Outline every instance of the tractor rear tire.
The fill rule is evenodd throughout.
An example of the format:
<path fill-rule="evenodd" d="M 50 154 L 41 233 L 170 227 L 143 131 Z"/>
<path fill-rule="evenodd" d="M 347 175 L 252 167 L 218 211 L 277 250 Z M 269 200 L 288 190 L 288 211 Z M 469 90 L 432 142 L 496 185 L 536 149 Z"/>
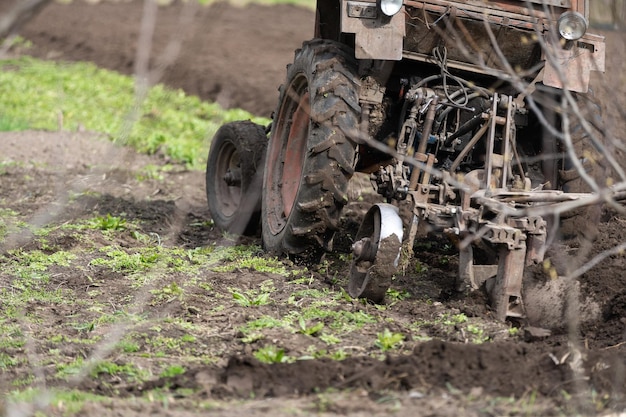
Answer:
<path fill-rule="evenodd" d="M 602 133 L 599 129 L 602 125 L 602 113 L 600 105 L 596 102 L 592 92 L 586 94 L 577 94 L 575 98 L 580 111 L 580 118 L 573 114 L 570 116 L 571 122 L 569 128 L 569 132 L 574 152 L 584 169 L 585 174 L 601 188 L 606 186 L 605 170 L 601 155 L 593 143 L 592 136 L 597 140 L 602 141 Z M 601 216 L 601 209 L 600 205 L 596 205 L 573 210 L 562 214 L 561 219 L 560 232 L 563 237 L 577 237 L 586 241 L 595 241 L 598 232 L 597 226 Z M 564 143 L 563 146 L 565 155 L 563 168 L 558 171 L 559 187 L 563 191 L 573 193 L 588 193 L 593 191 L 592 186 L 585 181 L 577 168 L 567 156 L 567 150 Z M 592 129 L 591 133 L 584 128 L 581 118 L 588 122 Z"/>
<path fill-rule="evenodd" d="M 325 40 L 315 40 L 304 43 L 302 49 L 296 51 L 293 64 L 288 66 L 286 83 L 280 88 L 279 104 L 274 116 L 268 147 L 263 189 L 262 216 L 262 235 L 265 249 L 271 252 L 289 255 L 309 263 L 318 261 L 325 252 L 332 250 L 332 239 L 339 226 L 341 210 L 348 202 L 348 182 L 354 172 L 361 109 L 359 103 L 359 82 L 354 51 L 339 43 Z"/>

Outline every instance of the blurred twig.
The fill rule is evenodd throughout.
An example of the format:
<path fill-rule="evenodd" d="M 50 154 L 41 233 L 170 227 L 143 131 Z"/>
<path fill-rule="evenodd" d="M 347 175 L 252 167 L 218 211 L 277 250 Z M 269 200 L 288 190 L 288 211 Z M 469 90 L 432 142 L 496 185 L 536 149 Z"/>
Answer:
<path fill-rule="evenodd" d="M 15 2 L 15 4 L 4 16 L 0 17 L 0 40 L 17 32 L 22 25 L 36 16 L 51 0 L 20 0 Z"/>

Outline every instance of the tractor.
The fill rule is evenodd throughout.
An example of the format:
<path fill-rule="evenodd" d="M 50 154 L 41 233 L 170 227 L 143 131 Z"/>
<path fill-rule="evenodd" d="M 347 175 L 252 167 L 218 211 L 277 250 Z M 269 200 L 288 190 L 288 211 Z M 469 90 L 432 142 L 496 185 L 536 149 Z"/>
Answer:
<path fill-rule="evenodd" d="M 333 238 L 341 226 L 342 209 L 349 201 L 347 190 L 352 175 L 365 173 L 383 202 L 370 206 L 353 241 L 348 293 L 352 296 L 382 303 L 395 272 L 412 253 L 416 237 L 434 233 L 448 237 L 460 250 L 456 288 L 462 292 L 486 287 L 497 320 L 524 319 L 527 315 L 523 291 L 526 267 L 543 263 L 547 247 L 567 225 L 580 229 L 579 217 L 607 196 L 605 184 L 597 181 L 606 166 L 616 165 L 603 143 L 601 111 L 589 87 L 591 71 L 605 71 L 605 38 L 588 32 L 588 0 L 477 0 L 455 1 L 431 0 L 317 0 L 314 40 L 305 41 L 286 70 L 286 80 L 279 90 L 278 104 L 269 126 L 258 126 L 247 120 L 223 125 L 213 138 L 207 164 L 206 182 L 209 207 L 217 227 L 239 234 L 260 232 L 265 251 L 289 255 L 305 262 L 315 262 L 333 248 Z"/>

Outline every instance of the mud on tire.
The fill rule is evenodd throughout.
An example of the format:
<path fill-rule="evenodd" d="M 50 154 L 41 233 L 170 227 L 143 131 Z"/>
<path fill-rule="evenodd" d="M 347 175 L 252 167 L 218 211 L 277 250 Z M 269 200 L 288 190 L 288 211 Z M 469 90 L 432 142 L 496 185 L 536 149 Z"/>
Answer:
<path fill-rule="evenodd" d="M 603 135 L 601 131 L 602 121 L 602 110 L 591 91 L 587 94 L 575 94 L 575 99 L 581 114 L 570 113 L 569 132 L 574 152 L 581 164 L 587 177 L 601 188 L 605 186 L 605 170 L 602 155 L 594 141 L 602 141 Z M 563 237 L 578 237 L 590 241 L 596 240 L 597 232 L 597 226 L 601 213 L 601 208 L 597 205 L 574 210 L 562 214 L 561 219 L 560 231 Z M 559 188 L 566 192 L 579 193 L 593 192 L 593 188 L 586 182 L 581 173 L 567 155 L 568 150 L 563 143 L 563 150 L 565 154 L 563 166 L 558 172 Z M 591 127 L 591 132 L 585 129 L 582 120 L 587 121 Z"/>
<path fill-rule="evenodd" d="M 347 189 L 349 180 L 354 172 L 360 113 L 358 92 L 359 86 L 356 61 L 353 57 L 353 51 L 338 43 L 330 41 L 314 40 L 303 44 L 302 49 L 296 51 L 294 63 L 287 67 L 287 80 L 280 90 L 279 106 L 275 113 L 268 147 L 266 168 L 264 178 L 262 226 L 263 242 L 267 251 L 297 255 L 308 261 L 319 259 L 325 250 L 331 250 L 333 236 L 339 225 L 341 210 L 348 203 Z"/>

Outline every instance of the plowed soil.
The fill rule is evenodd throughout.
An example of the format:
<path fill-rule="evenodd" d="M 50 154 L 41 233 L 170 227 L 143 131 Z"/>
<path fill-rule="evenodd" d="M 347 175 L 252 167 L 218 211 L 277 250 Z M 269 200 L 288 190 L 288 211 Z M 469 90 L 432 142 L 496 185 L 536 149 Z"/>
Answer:
<path fill-rule="evenodd" d="M 70 251 L 77 256 L 68 266 L 55 266 L 40 289 L 50 292 L 61 291 L 68 298 L 63 302 L 33 301 L 16 314 L 3 305 L 0 323 L 14 326 L 17 332 L 0 338 L 0 406 L 9 416 L 29 415 L 40 409 L 45 415 L 154 416 L 221 415 L 413 415 L 417 416 L 610 415 L 626 412 L 626 258 L 617 250 L 579 277 L 584 313 L 578 326 L 566 320 L 547 337 L 525 323 L 497 323 L 481 291 L 463 296 L 453 292 L 458 258 L 450 243 L 433 237 L 419 242 L 417 260 L 395 278 L 393 288 L 400 296 L 379 308 L 342 297 L 349 266 L 343 253 L 328 254 L 326 263 L 298 273 L 310 279 L 304 281 L 243 267 L 227 272 L 209 268 L 197 275 L 175 272 L 138 286 L 137 278 L 92 262 L 112 245 L 130 252 L 138 245 L 134 232 L 156 239 L 162 247 L 186 249 L 260 243 L 258 238 L 233 239 L 210 226 L 204 191 L 204 175 L 179 168 L 163 171 L 160 178 L 139 178 L 147 165 L 163 166 L 162 160 L 115 147 L 95 133 L 67 132 L 0 133 L 0 205 L 9 232 L 0 244 L 0 299 L 16 289 L 16 270 L 7 268 L 25 251 L 38 250 L 51 256 L 57 251 Z M 159 7 L 152 48 L 153 64 L 167 54 L 161 82 L 228 107 L 240 107 L 268 117 L 274 109 L 278 89 L 294 50 L 313 33 L 314 12 L 291 6 L 233 6 L 223 3 L 198 8 L 187 18 L 184 3 Z M 88 61 L 127 74 L 133 74 L 143 1 L 53 3 L 19 32 L 34 44 L 26 53 L 50 60 Z M 376 319 L 332 343 L 293 328 L 267 327 L 259 339 L 246 341 L 241 327 L 260 317 L 283 318 L 316 301 L 303 294 L 338 294 L 324 308 L 331 312 Z M 595 77 L 609 135 L 623 141 L 626 93 L 622 63 L 625 53 L 623 33 L 607 32 L 609 57 L 606 77 Z M 626 242 L 626 217 L 605 207 L 594 245 L 576 240 L 555 242 L 548 255 L 564 272 Z M 79 411 L 42 399 L 3 405 L 6 392 L 30 386 L 42 389 L 57 388 L 101 395 L 108 400 L 87 400 Z M 79 356 L 87 361 L 105 359 L 120 366 L 130 363 L 147 372 L 141 378 L 110 372 L 63 373 L 58 364 Z M 77 232 L 61 226 L 107 215 L 122 217 L 137 227 L 108 235 L 95 230 Z M 242 306 L 232 300 L 232 287 L 253 292 L 269 285 L 274 289 L 268 305 Z M 345 213 L 345 227 L 336 241 L 347 243 L 366 205 L 362 198 L 351 202 Z M 300 359 L 271 365 L 259 362 L 252 354 L 268 344 L 280 347 L 288 357 Z M 375 341 L 385 328 L 404 337 L 401 346 L 385 352 Z M 137 342 L 142 355 L 110 346 L 127 337 Z M 175 37 L 184 39 L 180 52 L 169 55 L 167 44 Z M 117 323 L 97 321 L 104 310 L 124 319 Z M 167 366 L 185 364 L 185 373 L 175 375 L 164 373 Z M 42 226 L 57 226 L 43 240 L 36 230 Z M 174 344 L 187 332 L 194 336 L 184 347 Z M 23 344 L 9 344 L 18 333 L 27 341 Z M 288 272 L 303 269 L 284 260 Z M 337 324 L 328 316 L 323 322 L 328 328 Z M 76 323 L 98 323 L 87 330 Z M 546 277 L 540 267 L 535 275 Z M 342 361 L 332 359 L 341 352 Z"/>

